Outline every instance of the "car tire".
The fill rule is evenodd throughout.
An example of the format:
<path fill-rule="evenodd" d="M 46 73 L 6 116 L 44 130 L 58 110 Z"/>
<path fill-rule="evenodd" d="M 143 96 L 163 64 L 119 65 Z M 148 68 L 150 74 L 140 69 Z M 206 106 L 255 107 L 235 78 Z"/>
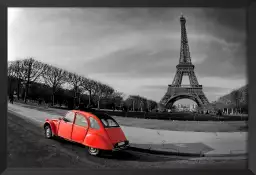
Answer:
<path fill-rule="evenodd" d="M 101 150 L 96 148 L 88 147 L 88 153 L 91 155 L 95 156 L 99 156 L 101 152 Z"/>
<path fill-rule="evenodd" d="M 45 130 L 44 134 L 47 139 L 51 139 L 53 136 L 51 128 L 49 125 L 46 125 L 44 128 L 44 132 Z"/>

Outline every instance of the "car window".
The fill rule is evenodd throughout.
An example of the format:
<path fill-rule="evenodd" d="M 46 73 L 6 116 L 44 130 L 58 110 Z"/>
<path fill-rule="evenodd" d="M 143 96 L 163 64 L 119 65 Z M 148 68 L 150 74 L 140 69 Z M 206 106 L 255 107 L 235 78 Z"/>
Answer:
<path fill-rule="evenodd" d="M 97 121 L 92 117 L 89 118 L 90 122 L 90 127 L 94 129 L 99 129 L 100 127 Z"/>
<path fill-rule="evenodd" d="M 64 119 L 66 122 L 70 122 L 73 123 L 74 119 L 75 113 L 70 111 L 71 112 L 69 112 L 65 115 Z"/>
<path fill-rule="evenodd" d="M 119 127 L 118 123 L 110 116 L 108 114 L 104 113 L 95 112 L 94 115 L 95 115 L 100 119 L 103 124 L 105 128 L 115 127 Z"/>
<path fill-rule="evenodd" d="M 115 120 L 110 118 L 105 118 L 107 119 L 101 119 L 101 120 L 104 125 L 104 127 L 119 127 L 119 126 Z"/>
<path fill-rule="evenodd" d="M 76 114 L 75 125 L 82 126 L 83 127 L 87 127 L 88 125 L 88 123 L 85 117 L 86 116 L 84 116 L 80 114 Z"/>

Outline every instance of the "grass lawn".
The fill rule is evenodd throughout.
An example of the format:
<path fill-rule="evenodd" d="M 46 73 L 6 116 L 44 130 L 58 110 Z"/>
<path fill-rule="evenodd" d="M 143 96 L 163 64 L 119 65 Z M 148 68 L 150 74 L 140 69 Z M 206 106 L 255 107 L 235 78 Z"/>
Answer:
<path fill-rule="evenodd" d="M 151 129 L 171 130 L 174 131 L 185 131 L 206 132 L 246 132 L 247 130 L 247 122 L 245 121 L 227 121 L 223 122 L 215 121 L 176 121 L 166 120 L 168 121 L 160 120 L 153 120 L 145 119 L 129 118 L 113 116 L 120 125 L 126 126 L 141 127 Z"/>

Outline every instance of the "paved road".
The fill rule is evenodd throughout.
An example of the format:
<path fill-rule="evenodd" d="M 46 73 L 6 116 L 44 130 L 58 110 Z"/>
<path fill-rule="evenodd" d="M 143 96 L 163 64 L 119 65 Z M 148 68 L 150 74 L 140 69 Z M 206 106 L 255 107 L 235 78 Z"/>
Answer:
<path fill-rule="evenodd" d="M 60 139 L 50 140 L 44 138 L 42 128 L 32 122 L 20 117 L 13 113 L 8 112 L 8 166 L 11 167 L 76 167 L 89 169 L 102 168 L 112 169 L 114 168 L 118 169 L 127 168 L 141 168 L 139 169 L 148 168 L 215 168 L 235 168 L 239 169 L 246 168 L 246 160 L 240 160 L 229 158 L 223 159 L 225 160 L 203 158 L 197 159 L 191 159 L 184 157 L 157 155 L 137 152 L 129 150 L 123 152 L 112 156 L 107 154 L 102 157 L 94 157 L 87 154 L 86 150 L 83 146 L 68 142 Z"/>

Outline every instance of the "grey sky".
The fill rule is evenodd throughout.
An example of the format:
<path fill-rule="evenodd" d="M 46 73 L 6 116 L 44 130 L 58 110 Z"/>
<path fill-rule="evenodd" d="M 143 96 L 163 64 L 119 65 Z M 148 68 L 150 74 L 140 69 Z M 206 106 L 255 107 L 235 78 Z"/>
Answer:
<path fill-rule="evenodd" d="M 167 90 L 167 85 L 172 83 L 179 57 L 180 41 L 180 24 L 179 19 L 181 12 L 187 18 L 187 24 L 188 40 L 193 64 L 195 64 L 195 72 L 199 82 L 204 86 L 204 92 L 211 102 L 220 96 L 227 93 L 232 89 L 240 87 L 246 84 L 246 47 L 245 43 L 246 37 L 245 11 L 241 9 L 220 9 L 198 8 L 25 8 L 13 9 L 8 8 L 8 61 L 32 56 L 36 59 L 103 82 L 112 86 L 116 89 L 127 94 L 141 95 L 151 99 L 159 101 Z"/>

